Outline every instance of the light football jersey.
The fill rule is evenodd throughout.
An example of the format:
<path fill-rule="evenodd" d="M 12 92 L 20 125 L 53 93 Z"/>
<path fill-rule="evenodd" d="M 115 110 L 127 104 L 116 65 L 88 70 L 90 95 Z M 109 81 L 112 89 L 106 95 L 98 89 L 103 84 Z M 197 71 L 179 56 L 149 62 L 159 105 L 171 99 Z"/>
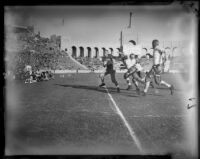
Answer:
<path fill-rule="evenodd" d="M 126 60 L 126 64 L 128 69 L 135 65 L 136 64 L 136 60 L 134 59 L 130 59 L 130 58 Z"/>
<path fill-rule="evenodd" d="M 153 64 L 155 65 L 162 64 L 162 53 L 161 48 L 160 50 L 157 46 L 153 51 L 153 57 L 154 55 L 153 60 Z"/>

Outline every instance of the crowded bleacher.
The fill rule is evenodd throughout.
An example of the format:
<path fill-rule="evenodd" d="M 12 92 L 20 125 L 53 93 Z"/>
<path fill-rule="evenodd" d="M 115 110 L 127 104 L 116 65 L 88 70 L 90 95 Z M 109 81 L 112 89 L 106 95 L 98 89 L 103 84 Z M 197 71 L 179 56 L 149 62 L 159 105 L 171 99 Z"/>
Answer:
<path fill-rule="evenodd" d="M 71 60 L 69 56 L 66 52 L 61 50 L 57 44 L 50 39 L 49 38 L 45 38 L 40 36 L 40 33 L 36 34 L 27 27 L 28 28 L 22 27 L 10 27 L 7 31 L 6 37 L 6 41 L 5 42 L 7 47 L 6 48 L 5 58 L 6 70 L 6 75 L 11 75 L 15 79 L 27 79 L 26 74 L 25 68 L 27 65 L 31 66 L 32 70 L 32 74 L 33 73 L 37 70 L 43 70 L 44 72 L 49 71 L 72 69 L 77 69 L 81 67 L 78 64 Z"/>
<path fill-rule="evenodd" d="M 96 70 L 104 68 L 102 67 L 103 63 L 99 58 L 95 58 L 83 57 L 79 57 L 75 58 L 76 60 L 87 67 L 87 68 Z"/>

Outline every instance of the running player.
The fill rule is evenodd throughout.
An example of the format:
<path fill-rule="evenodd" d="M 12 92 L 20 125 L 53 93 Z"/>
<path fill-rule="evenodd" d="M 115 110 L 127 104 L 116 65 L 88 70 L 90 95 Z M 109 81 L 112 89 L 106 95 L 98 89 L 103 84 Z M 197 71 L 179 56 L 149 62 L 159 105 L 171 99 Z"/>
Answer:
<path fill-rule="evenodd" d="M 123 56 L 121 59 L 124 65 L 124 66 L 127 70 L 126 74 L 125 72 L 124 74 L 124 78 L 126 81 L 128 85 L 127 90 L 131 89 L 132 85 L 131 86 L 131 81 L 129 77 L 129 75 L 131 71 L 131 69 L 130 71 L 131 67 L 135 65 L 136 61 L 134 57 L 134 55 L 135 54 L 131 53 L 128 58 L 128 56 Z"/>
<path fill-rule="evenodd" d="M 138 75 L 140 75 L 141 65 L 139 64 L 139 60 L 138 55 L 141 54 L 141 45 L 136 45 L 135 41 L 132 45 L 132 42 L 124 45 L 123 53 L 120 54 L 120 55 L 122 58 L 121 59 L 124 65 L 127 70 L 127 71 L 124 75 L 124 79 L 125 79 L 128 85 L 127 90 L 131 89 L 131 81 L 129 77 L 132 76 L 132 77 L 134 76 L 137 78 L 135 79 L 134 77 L 132 80 L 132 81 L 135 85 L 137 89 L 136 89 L 137 91 L 139 87 L 138 86 L 137 81 L 136 79 L 138 79 L 140 82 L 141 80 Z"/>
<path fill-rule="evenodd" d="M 143 95 L 145 96 L 148 90 L 150 83 L 154 78 L 154 82 L 158 85 L 163 85 L 169 88 L 172 96 L 174 91 L 174 86 L 170 84 L 169 84 L 161 79 L 161 75 L 162 69 L 161 67 L 162 63 L 162 56 L 163 52 L 159 47 L 159 42 L 158 40 L 154 40 L 152 41 L 153 53 L 153 64 L 152 68 L 148 74 L 147 73 L 146 81 L 145 90 L 144 88 Z"/>
<path fill-rule="evenodd" d="M 103 60 L 103 65 L 106 69 L 106 71 L 104 73 L 100 74 L 101 84 L 98 86 L 101 87 L 105 86 L 104 79 L 105 76 L 109 74 L 110 74 L 111 78 L 111 80 L 115 85 L 117 88 L 117 92 L 120 92 L 119 84 L 118 83 L 115 76 L 116 72 L 114 65 L 115 62 L 114 59 L 111 54 L 110 55 L 107 49 L 105 52 L 105 56 Z"/>
<path fill-rule="evenodd" d="M 137 93 L 140 94 L 140 91 L 138 83 L 139 82 L 143 84 L 145 84 L 145 80 L 144 79 L 146 78 L 142 79 L 142 72 L 144 72 L 142 66 L 140 64 L 139 60 L 138 55 L 134 54 L 136 53 L 131 53 L 128 55 L 124 55 L 124 53 L 120 53 L 120 58 L 123 63 L 124 67 L 128 70 L 127 71 L 124 75 L 124 79 L 125 79 L 128 85 L 127 90 L 131 89 L 132 86 L 131 83 L 130 77 L 132 77 L 132 81 L 136 88 Z"/>
<path fill-rule="evenodd" d="M 143 70 L 142 66 L 140 64 L 139 60 L 138 55 L 136 55 L 132 53 L 131 55 L 130 53 L 130 62 L 129 59 L 127 60 L 126 61 L 128 71 L 125 73 L 124 77 L 125 79 L 129 79 L 129 83 L 130 81 L 129 77 L 132 76 L 132 81 L 136 88 L 136 91 L 139 95 L 140 93 L 140 91 L 138 82 L 139 82 L 144 85 L 145 85 L 145 78 L 142 78 L 142 74 Z M 129 90 L 131 86 L 130 82 L 128 85 L 128 88 L 127 89 Z"/>

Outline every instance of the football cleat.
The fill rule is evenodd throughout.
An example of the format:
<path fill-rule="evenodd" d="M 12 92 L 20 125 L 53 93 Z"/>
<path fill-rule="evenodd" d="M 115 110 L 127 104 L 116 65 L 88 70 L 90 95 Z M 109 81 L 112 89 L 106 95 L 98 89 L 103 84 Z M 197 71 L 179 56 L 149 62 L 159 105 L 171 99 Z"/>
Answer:
<path fill-rule="evenodd" d="M 150 82 L 150 85 L 153 89 L 154 87 L 153 82 Z"/>
<path fill-rule="evenodd" d="M 104 87 L 105 85 L 105 83 L 103 83 L 98 86 L 100 87 Z"/>
<path fill-rule="evenodd" d="M 132 87 L 133 86 L 129 85 L 128 86 L 126 90 L 130 90 Z"/>
<path fill-rule="evenodd" d="M 138 88 L 137 87 L 136 92 L 139 96 L 140 94 L 140 89 Z"/>
<path fill-rule="evenodd" d="M 146 92 L 142 91 L 142 96 L 146 96 Z"/>

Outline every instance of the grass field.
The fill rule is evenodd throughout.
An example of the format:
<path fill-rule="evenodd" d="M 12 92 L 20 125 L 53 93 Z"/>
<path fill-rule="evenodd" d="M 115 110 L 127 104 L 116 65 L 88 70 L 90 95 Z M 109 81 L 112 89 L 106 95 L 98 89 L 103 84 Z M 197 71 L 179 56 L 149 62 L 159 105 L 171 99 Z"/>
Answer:
<path fill-rule="evenodd" d="M 97 87 L 100 83 L 97 73 L 83 73 L 81 74 L 65 74 L 64 79 L 58 75 L 51 81 L 27 84 L 22 81 L 7 82 L 6 89 L 6 155 L 21 154 L 159 154 L 172 153 L 174 158 L 185 158 L 189 155 L 185 149 L 186 141 L 184 119 L 186 115 L 184 110 L 186 106 L 182 104 L 183 90 L 179 85 L 179 78 L 182 78 L 177 74 L 166 74 L 162 77 L 171 83 L 175 85 L 175 93 L 171 97 L 169 89 L 162 87 L 158 89 L 159 93 L 155 93 L 151 87 L 146 97 L 140 96 L 136 93 L 135 88 L 129 91 L 126 90 L 126 83 L 123 78 L 123 74 L 116 74 L 122 91 L 118 94 L 115 87 L 110 81 L 110 77 L 106 77 L 107 89 Z"/>

